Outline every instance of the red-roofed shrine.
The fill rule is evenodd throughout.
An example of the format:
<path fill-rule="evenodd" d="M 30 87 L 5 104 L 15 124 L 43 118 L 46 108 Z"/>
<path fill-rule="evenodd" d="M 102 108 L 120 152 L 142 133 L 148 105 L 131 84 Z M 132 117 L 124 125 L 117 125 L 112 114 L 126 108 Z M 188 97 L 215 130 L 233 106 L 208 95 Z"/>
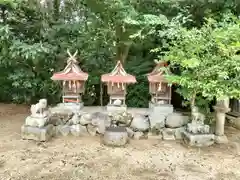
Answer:
<path fill-rule="evenodd" d="M 126 89 L 127 84 L 136 83 L 136 79 L 135 76 L 128 74 L 124 69 L 121 62 L 119 60 L 112 72 L 107 74 L 103 74 L 101 77 L 101 81 L 107 85 L 108 89 L 108 93 L 110 96 L 110 101 L 108 106 L 121 106 L 126 107 L 125 100 L 126 92 L 127 94 Z"/>
<path fill-rule="evenodd" d="M 52 80 L 57 81 L 62 81 L 63 90 L 63 94 L 62 99 L 63 99 L 63 103 L 82 103 L 82 101 L 81 97 L 84 92 L 85 88 L 84 86 L 86 81 L 88 78 L 88 74 L 82 71 L 80 67 L 78 66 L 78 62 L 75 57 L 77 53 L 77 50 L 74 55 L 71 55 L 69 51 L 67 51 L 69 56 L 68 61 L 67 59 L 67 64 L 64 70 L 53 74 L 53 75 L 51 78 Z"/>
<path fill-rule="evenodd" d="M 166 80 L 164 76 L 164 72 L 160 68 L 168 65 L 164 62 L 156 62 L 157 65 L 155 67 L 152 72 L 147 75 L 147 76 L 149 83 L 149 91 L 151 95 L 152 99 L 152 103 L 156 104 L 170 104 L 171 102 L 171 86 L 168 85 L 168 81 Z"/>

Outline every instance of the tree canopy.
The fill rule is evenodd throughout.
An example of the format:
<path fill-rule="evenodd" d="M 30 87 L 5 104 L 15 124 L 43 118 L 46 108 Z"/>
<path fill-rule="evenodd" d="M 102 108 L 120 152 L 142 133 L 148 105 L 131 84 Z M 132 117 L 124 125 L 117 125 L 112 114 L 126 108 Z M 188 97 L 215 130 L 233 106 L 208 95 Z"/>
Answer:
<path fill-rule="evenodd" d="M 239 64 L 239 26 L 240 2 L 233 0 L 198 0 L 194 1 L 188 0 L 155 0 L 149 1 L 137 0 L 73 0 L 69 1 L 53 0 L 0 0 L 0 81 L 1 85 L 0 92 L 0 100 L 5 102 L 30 103 L 42 97 L 48 98 L 51 103 L 59 102 L 61 93 L 59 85 L 50 80 L 52 73 L 63 69 L 66 62 L 67 48 L 71 51 L 79 50 L 78 59 L 83 70 L 88 72 L 90 76 L 86 86 L 86 92 L 84 99 L 86 105 L 100 105 L 100 75 L 111 71 L 117 60 L 123 61 L 126 71 L 137 76 L 138 83 L 128 88 L 127 102 L 128 106 L 143 107 L 148 106 L 148 84 L 145 74 L 150 72 L 154 65 L 153 60 L 162 58 L 168 60 L 175 76 L 168 77 L 178 84 L 181 95 L 188 87 L 188 92 L 194 90 L 209 99 L 225 95 L 233 97 L 238 96 Z M 107 103 L 108 99 L 105 92 L 103 101 Z M 179 77 L 178 72 L 181 72 Z"/>

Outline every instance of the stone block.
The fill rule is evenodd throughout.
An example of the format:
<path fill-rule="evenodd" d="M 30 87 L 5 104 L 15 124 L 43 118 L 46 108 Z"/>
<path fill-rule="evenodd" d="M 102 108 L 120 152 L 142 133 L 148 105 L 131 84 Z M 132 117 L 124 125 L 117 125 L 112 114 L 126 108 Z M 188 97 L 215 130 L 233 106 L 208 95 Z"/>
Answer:
<path fill-rule="evenodd" d="M 228 139 L 225 135 L 221 136 L 219 136 L 215 135 L 215 143 L 220 144 L 227 144 L 228 143 Z"/>
<path fill-rule="evenodd" d="M 166 128 L 164 130 L 163 128 L 162 134 L 163 140 L 175 140 L 175 130 L 177 129 Z"/>
<path fill-rule="evenodd" d="M 84 136 L 88 135 L 88 132 L 86 126 L 83 126 L 79 124 L 75 125 L 70 126 L 70 131 L 72 135 L 77 136 Z"/>
<path fill-rule="evenodd" d="M 214 134 L 192 134 L 186 131 L 185 130 L 182 134 L 184 142 L 189 146 L 194 147 L 205 147 L 210 146 L 214 144 L 214 140 L 215 140 Z"/>
<path fill-rule="evenodd" d="M 108 105 L 106 106 L 107 112 L 123 112 L 127 111 L 127 106 L 126 105 L 118 106 Z"/>
<path fill-rule="evenodd" d="M 70 131 L 70 129 L 71 129 L 69 125 L 60 125 L 56 126 L 56 135 L 60 135 L 65 136 L 69 135 Z"/>
<path fill-rule="evenodd" d="M 194 134 L 209 134 L 210 132 L 210 126 L 208 125 L 202 124 L 188 123 L 186 127 L 186 130 L 191 133 Z"/>
<path fill-rule="evenodd" d="M 181 128 L 176 128 L 175 131 L 175 138 L 176 140 L 180 140 L 184 138 L 183 137 L 182 134 L 185 129 L 185 127 L 179 127 Z"/>
<path fill-rule="evenodd" d="M 93 124 L 89 124 L 87 126 L 87 130 L 88 132 L 91 136 L 95 136 L 97 133 L 97 127 L 92 125 Z"/>
<path fill-rule="evenodd" d="M 36 117 L 28 116 L 25 120 L 25 125 L 28 126 L 41 128 L 47 125 L 49 121 L 49 117 Z"/>
<path fill-rule="evenodd" d="M 51 139 L 51 137 L 53 137 L 55 133 L 55 128 L 54 126 L 49 124 L 49 125 L 46 126 L 41 128 L 28 126 L 27 125 L 23 125 L 21 128 L 21 135 L 22 139 L 34 140 L 37 141 L 47 141 Z"/>
<path fill-rule="evenodd" d="M 185 125 L 189 122 L 189 117 L 181 114 L 182 113 L 172 113 L 168 115 L 165 122 L 166 127 L 172 128 L 176 128 L 181 127 Z"/>
<path fill-rule="evenodd" d="M 174 109 L 172 105 L 170 104 L 161 104 L 159 105 L 150 103 L 149 106 L 150 113 L 154 113 L 166 115 L 167 116 L 169 114 L 173 113 L 173 109 Z"/>
<path fill-rule="evenodd" d="M 149 118 L 151 129 L 153 129 L 160 130 L 160 129 L 165 127 L 165 123 L 166 117 L 164 114 L 160 114 L 155 112 L 151 112 L 153 113 L 150 113 Z"/>

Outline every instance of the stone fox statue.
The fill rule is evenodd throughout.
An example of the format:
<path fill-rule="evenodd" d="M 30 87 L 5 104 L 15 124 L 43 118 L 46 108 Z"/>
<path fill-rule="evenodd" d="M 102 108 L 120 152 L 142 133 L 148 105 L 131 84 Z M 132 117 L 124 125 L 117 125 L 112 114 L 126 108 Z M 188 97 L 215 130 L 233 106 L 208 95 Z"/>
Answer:
<path fill-rule="evenodd" d="M 45 112 L 44 111 L 47 107 L 47 100 L 45 99 L 40 99 L 38 103 L 33 105 L 31 105 L 31 110 L 30 108 L 31 112 L 31 116 L 34 117 L 43 117 L 47 115 L 43 113 Z"/>
<path fill-rule="evenodd" d="M 25 125 L 34 127 L 38 127 L 40 128 L 47 124 L 48 120 L 48 111 L 46 110 L 47 106 L 47 100 L 45 99 L 40 99 L 38 103 L 34 105 L 31 106 L 30 111 L 31 111 L 31 115 L 27 117 L 25 121 Z"/>

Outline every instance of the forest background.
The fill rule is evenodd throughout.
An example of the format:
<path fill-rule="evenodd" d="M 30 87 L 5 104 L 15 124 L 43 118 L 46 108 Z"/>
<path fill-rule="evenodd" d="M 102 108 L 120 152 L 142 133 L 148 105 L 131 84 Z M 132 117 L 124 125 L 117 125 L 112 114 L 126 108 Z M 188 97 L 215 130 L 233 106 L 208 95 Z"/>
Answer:
<path fill-rule="evenodd" d="M 40 98 L 47 98 L 50 103 L 56 103 L 61 101 L 61 89 L 58 83 L 53 82 L 50 78 L 54 72 L 62 70 L 66 64 L 67 56 L 67 48 L 73 53 L 77 50 L 79 52 L 77 56 L 82 70 L 89 73 L 89 78 L 86 84 L 86 92 L 84 96 L 85 105 L 100 105 L 100 76 L 111 71 L 114 67 L 118 58 L 122 61 L 127 72 L 136 76 L 138 83 L 128 87 L 127 101 L 127 105 L 131 107 L 147 107 L 149 99 L 147 73 L 151 72 L 155 65 L 154 60 L 160 60 L 164 58 L 179 37 L 180 33 L 179 29 L 184 28 L 188 31 L 192 31 L 192 29 L 200 29 L 206 26 L 210 19 L 214 20 L 215 25 L 236 18 L 240 16 L 240 1 L 236 0 L 67 0 L 0 0 L 0 102 L 24 103 L 29 104 L 35 102 Z M 177 108 L 182 107 L 182 98 L 179 93 L 173 92 L 172 104 Z M 103 97 L 104 106 L 109 101 L 105 90 Z M 179 71 L 175 69 L 175 74 Z M 174 86 L 175 91 L 178 86 Z"/>

